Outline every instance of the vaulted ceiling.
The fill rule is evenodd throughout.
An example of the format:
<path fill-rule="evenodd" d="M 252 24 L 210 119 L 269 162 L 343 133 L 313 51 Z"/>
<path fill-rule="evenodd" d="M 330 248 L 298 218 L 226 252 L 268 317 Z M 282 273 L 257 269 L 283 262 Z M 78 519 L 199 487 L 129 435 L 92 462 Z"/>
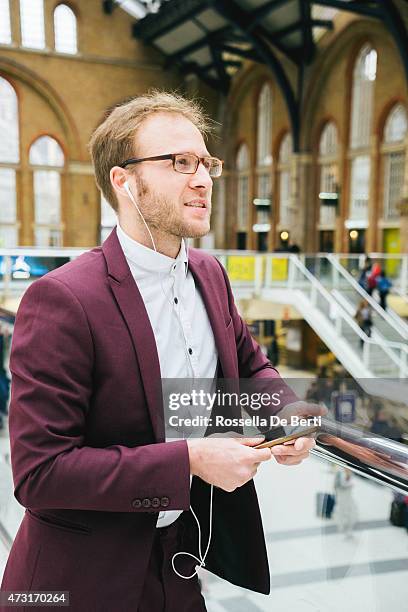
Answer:
<path fill-rule="evenodd" d="M 185 73 L 194 73 L 204 82 L 226 95 L 229 90 L 231 78 L 246 59 L 261 63 L 269 67 L 282 91 L 291 117 L 295 151 L 297 149 L 299 130 L 299 108 L 302 95 L 303 74 L 305 67 L 313 61 L 319 38 L 328 30 L 333 29 L 333 20 L 338 11 L 346 11 L 381 21 L 393 36 L 399 50 L 408 79 L 408 42 L 407 29 L 400 0 L 161 0 L 104 0 L 103 5 L 105 12 L 110 13 L 119 5 L 137 18 L 133 27 L 133 36 L 163 53 L 165 68 L 178 67 Z M 298 75 L 296 87 L 291 82 L 281 58 L 286 58 L 292 64 Z M 408 20 L 408 5 L 402 0 L 405 6 Z"/>

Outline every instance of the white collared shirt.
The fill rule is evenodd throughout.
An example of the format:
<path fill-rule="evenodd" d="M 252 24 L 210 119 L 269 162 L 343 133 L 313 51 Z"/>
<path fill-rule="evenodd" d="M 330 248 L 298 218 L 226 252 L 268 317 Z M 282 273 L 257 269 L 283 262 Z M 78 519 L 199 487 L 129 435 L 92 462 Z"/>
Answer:
<path fill-rule="evenodd" d="M 218 357 L 213 333 L 206 309 L 201 296 L 195 285 L 194 279 L 188 267 L 188 253 L 183 239 L 180 250 L 175 259 L 154 251 L 130 238 L 117 224 L 117 236 L 133 276 L 143 299 L 156 341 L 162 379 L 182 378 L 187 379 L 215 379 Z M 170 511 L 160 512 L 156 527 L 164 527 L 175 521 L 182 511 Z"/>

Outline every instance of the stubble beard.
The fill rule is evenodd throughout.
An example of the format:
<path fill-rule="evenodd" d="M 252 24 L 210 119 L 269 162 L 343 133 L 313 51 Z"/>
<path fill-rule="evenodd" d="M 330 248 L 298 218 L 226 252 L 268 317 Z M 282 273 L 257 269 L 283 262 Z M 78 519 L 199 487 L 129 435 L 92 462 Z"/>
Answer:
<path fill-rule="evenodd" d="M 184 221 L 177 209 L 177 205 L 172 199 L 168 198 L 164 195 L 160 195 L 153 193 L 145 181 L 141 177 L 136 175 L 136 182 L 139 205 L 146 222 L 150 228 L 152 228 L 161 233 L 168 234 L 181 238 L 200 238 L 209 233 L 210 229 L 209 218 L 207 227 L 203 225 L 201 229 L 195 224 Z M 209 217 L 211 213 L 211 208 L 209 208 Z"/>

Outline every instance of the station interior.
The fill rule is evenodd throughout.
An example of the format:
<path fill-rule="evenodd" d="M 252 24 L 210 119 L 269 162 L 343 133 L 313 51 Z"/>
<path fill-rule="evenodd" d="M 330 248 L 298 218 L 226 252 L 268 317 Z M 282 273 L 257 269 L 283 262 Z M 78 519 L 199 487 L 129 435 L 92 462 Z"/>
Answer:
<path fill-rule="evenodd" d="M 241 589 L 200 568 L 202 590 L 209 612 L 342 612 L 363 609 L 373 612 L 408 609 L 408 519 L 399 523 L 392 516 L 393 504 L 405 504 L 408 518 L 408 3 L 404 0 L 91 0 L 0 0 L 0 463 L 0 580 L 25 509 L 14 498 L 8 426 L 10 383 L 9 361 L 16 313 L 25 290 L 40 277 L 103 243 L 117 224 L 116 214 L 96 186 L 88 145 L 93 132 L 118 104 L 154 89 L 176 92 L 198 100 L 216 127 L 207 144 L 210 153 L 225 161 L 222 176 L 214 180 L 210 233 L 188 244 L 216 256 L 227 272 L 238 311 L 273 366 L 301 397 L 325 405 L 335 420 L 360 433 L 362 439 L 378 441 L 377 455 L 387 454 L 383 463 L 318 446 L 300 466 L 262 465 L 255 479 L 265 532 L 271 575 L 271 593 L 267 596 Z M 347 497 L 330 511 L 319 506 L 322 497 L 338 494 L 338 479 L 346 474 L 350 482 Z M 371 310 L 372 324 L 369 334 L 359 318 L 362 303 Z M 389 279 L 389 290 L 382 292 L 379 277 Z"/>

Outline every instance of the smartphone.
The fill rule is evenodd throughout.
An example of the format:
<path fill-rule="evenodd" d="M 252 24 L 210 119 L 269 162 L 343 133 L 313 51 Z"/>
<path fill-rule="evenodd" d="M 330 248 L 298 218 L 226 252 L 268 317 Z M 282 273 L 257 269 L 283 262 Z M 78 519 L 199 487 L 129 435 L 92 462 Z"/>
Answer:
<path fill-rule="evenodd" d="M 252 448 L 258 449 L 267 448 L 275 446 L 283 443 L 289 441 L 294 440 L 300 437 L 310 436 L 310 435 L 319 431 L 320 427 L 316 425 L 316 426 L 305 427 L 305 428 L 284 436 L 269 440 L 267 440 L 257 445 Z"/>

